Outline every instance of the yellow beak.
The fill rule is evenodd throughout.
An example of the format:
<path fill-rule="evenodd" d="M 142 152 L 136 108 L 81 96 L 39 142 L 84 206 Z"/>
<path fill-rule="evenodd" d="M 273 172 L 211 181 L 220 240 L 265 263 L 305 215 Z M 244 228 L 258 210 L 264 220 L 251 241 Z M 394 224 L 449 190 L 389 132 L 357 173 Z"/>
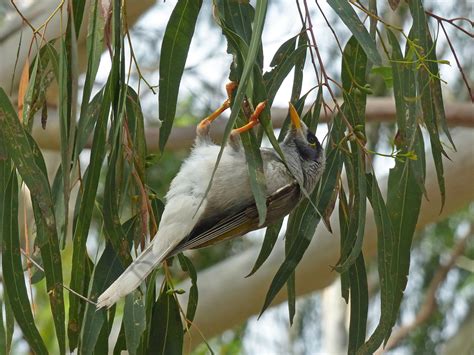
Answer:
<path fill-rule="evenodd" d="M 301 123 L 300 118 L 294 106 L 290 103 L 289 104 L 289 108 L 291 121 L 293 126 L 298 130 L 302 129 L 301 128 Z"/>

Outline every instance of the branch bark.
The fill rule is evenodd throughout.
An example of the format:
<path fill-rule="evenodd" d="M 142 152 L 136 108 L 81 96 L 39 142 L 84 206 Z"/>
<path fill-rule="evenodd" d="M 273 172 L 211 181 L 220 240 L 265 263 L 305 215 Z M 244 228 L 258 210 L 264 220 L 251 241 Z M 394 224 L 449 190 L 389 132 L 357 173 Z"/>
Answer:
<path fill-rule="evenodd" d="M 194 346 L 203 341 L 202 337 L 193 329 L 199 329 L 207 339 L 219 334 L 225 330 L 242 323 L 251 316 L 259 312 L 271 281 L 276 271 L 284 259 L 284 243 L 280 239 L 270 257 L 257 273 L 248 278 L 245 277 L 257 257 L 260 247 L 258 246 L 199 273 L 198 278 L 199 294 L 199 304 L 191 335 L 187 340 Z M 445 206 L 441 214 L 439 213 L 440 199 L 434 164 L 428 160 L 426 188 L 430 201 L 424 200 L 416 229 L 424 228 L 427 224 L 432 223 L 448 216 L 474 200 L 474 188 L 472 184 L 472 176 L 474 176 L 474 152 L 472 143 L 473 129 L 463 129 L 452 132 L 459 151 L 451 156 L 452 161 L 445 161 L 446 194 L 447 198 Z M 321 224 L 317 229 L 313 240 L 296 270 L 296 294 L 299 296 L 325 288 L 339 275 L 330 268 L 337 263 L 339 255 L 339 233 L 337 207 L 332 216 L 334 233 L 332 236 Z M 364 240 L 364 254 L 367 260 L 376 255 L 376 229 L 372 211 L 368 209 L 366 220 L 366 232 Z M 283 302 L 288 297 L 284 291 L 277 295 L 274 305 Z M 176 287 L 188 290 L 191 283 L 186 281 Z M 182 295 L 181 300 L 185 308 L 187 295 Z M 387 182 L 381 181 L 380 186 L 385 187 Z"/>
<path fill-rule="evenodd" d="M 33 129 L 33 136 L 41 149 L 55 150 L 59 150 L 59 127 L 57 117 L 57 113 L 53 107 L 48 110 L 48 123 L 45 131 L 37 121 Z M 366 117 L 367 121 L 372 122 L 396 122 L 396 114 L 394 102 L 391 98 L 374 98 L 369 99 L 367 104 Z M 472 103 L 464 102 L 449 102 L 445 104 L 447 121 L 450 126 L 469 127 L 474 128 L 474 111 Z M 165 149 L 173 150 L 190 148 L 193 143 L 195 136 L 195 126 L 190 126 L 186 127 L 173 127 L 170 138 Z M 147 147 L 149 151 L 158 151 L 159 129 L 155 127 L 147 127 L 146 132 Z M 280 128 L 285 120 L 287 113 L 287 108 L 272 107 L 272 123 L 275 128 Z M 218 141 L 222 138 L 227 120 L 223 119 L 214 121 L 211 128 L 214 139 Z M 328 117 L 322 110 L 321 115 L 321 122 L 328 122 Z"/>

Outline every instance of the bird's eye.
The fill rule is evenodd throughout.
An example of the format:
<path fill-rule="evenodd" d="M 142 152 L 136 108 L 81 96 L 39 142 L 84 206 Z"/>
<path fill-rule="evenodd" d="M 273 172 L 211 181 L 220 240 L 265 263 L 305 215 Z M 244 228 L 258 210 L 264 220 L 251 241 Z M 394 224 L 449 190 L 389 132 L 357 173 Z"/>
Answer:
<path fill-rule="evenodd" d="M 308 132 L 307 136 L 307 140 L 310 145 L 312 146 L 316 146 L 318 141 L 317 140 L 317 139 L 314 134 L 313 134 L 310 132 Z"/>

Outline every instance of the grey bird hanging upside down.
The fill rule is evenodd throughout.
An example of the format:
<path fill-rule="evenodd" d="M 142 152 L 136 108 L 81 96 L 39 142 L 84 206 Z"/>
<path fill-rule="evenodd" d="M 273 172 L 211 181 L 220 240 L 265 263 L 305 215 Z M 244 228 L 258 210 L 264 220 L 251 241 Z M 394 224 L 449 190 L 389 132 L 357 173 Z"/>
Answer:
<path fill-rule="evenodd" d="M 166 203 L 157 234 L 149 245 L 109 288 L 100 295 L 97 302 L 97 308 L 110 307 L 120 299 L 136 289 L 147 276 L 167 258 L 185 250 L 207 246 L 266 226 L 290 213 L 298 204 L 304 195 L 301 186 L 309 193 L 313 191 L 324 170 L 325 160 L 323 148 L 315 136 L 300 119 L 294 107 L 290 104 L 291 126 L 284 140 L 280 145 L 285 157 L 287 167 L 273 148 L 261 148 L 267 193 L 267 216 L 264 224 L 259 227 L 259 217 L 250 185 L 245 155 L 239 135 L 257 125 L 259 117 L 265 106 L 265 102 L 259 103 L 246 126 L 232 130 L 229 141 L 224 150 L 210 189 L 203 201 L 216 161 L 221 146 L 212 143 L 209 133 L 210 123 L 230 106 L 230 98 L 236 84 L 230 83 L 227 88 L 229 98 L 214 113 L 202 120 L 197 127 L 195 143 L 189 157 L 184 161 L 179 172 L 173 180 L 166 196 Z"/>

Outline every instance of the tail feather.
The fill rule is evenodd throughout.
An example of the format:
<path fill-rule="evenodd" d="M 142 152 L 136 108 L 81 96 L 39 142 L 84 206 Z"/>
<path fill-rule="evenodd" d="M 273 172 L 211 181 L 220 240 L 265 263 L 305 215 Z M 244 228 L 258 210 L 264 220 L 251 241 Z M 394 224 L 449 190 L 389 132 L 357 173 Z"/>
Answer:
<path fill-rule="evenodd" d="M 133 262 L 111 286 L 100 295 L 97 301 L 97 310 L 104 307 L 109 308 L 121 298 L 135 290 L 140 284 L 151 272 L 156 266 L 160 264 L 167 255 L 167 251 L 160 254 L 162 255 L 157 255 L 153 247 L 153 243 L 151 243 Z"/>

